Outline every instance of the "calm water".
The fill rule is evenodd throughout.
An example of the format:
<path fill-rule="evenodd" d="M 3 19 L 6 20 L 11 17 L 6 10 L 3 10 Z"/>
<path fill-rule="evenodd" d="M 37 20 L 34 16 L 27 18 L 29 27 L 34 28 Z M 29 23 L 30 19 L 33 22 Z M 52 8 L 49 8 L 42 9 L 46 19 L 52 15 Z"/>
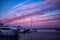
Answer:
<path fill-rule="evenodd" d="M 60 40 L 60 32 L 31 32 L 31 33 L 19 33 L 18 40 Z M 5 36 L 5 39 L 1 39 L 1 40 L 14 40 L 13 37 L 10 37 L 8 36 L 8 38 L 6 39 L 6 36 Z M 16 38 L 16 37 L 15 37 Z M 17 40 L 17 39 L 16 39 Z"/>
<path fill-rule="evenodd" d="M 21 34 L 20 37 L 22 37 L 18 39 L 25 40 L 60 40 L 60 32 L 33 32 L 31 33 Z"/>

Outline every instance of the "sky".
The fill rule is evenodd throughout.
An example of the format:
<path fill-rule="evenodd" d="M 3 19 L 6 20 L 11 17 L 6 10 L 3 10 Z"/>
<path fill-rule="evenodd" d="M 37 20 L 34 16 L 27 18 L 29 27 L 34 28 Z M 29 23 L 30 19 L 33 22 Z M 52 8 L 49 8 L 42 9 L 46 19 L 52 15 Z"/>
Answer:
<path fill-rule="evenodd" d="M 14 26 L 15 25 L 19 25 L 26 28 L 60 28 L 60 0 L 0 0 L 0 22 L 4 23 L 6 25 Z"/>

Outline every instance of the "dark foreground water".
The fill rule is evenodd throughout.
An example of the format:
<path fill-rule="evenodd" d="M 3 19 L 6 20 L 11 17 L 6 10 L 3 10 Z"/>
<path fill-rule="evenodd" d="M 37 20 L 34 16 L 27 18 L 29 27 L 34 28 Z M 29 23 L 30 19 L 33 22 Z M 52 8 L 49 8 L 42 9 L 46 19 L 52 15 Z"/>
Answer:
<path fill-rule="evenodd" d="M 5 36 L 3 37 L 5 38 L 1 39 L 1 36 L 0 39 L 1 40 L 60 40 L 60 32 L 32 32 L 30 33 L 19 33 L 18 39 L 15 38 L 17 37 L 11 37 L 7 36 L 9 37 Z"/>

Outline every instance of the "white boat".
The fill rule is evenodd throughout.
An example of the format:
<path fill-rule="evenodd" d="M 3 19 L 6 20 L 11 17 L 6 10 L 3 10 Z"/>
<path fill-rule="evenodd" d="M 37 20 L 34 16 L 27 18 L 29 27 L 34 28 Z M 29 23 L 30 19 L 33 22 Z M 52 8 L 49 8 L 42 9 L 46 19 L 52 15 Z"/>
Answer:
<path fill-rule="evenodd" d="M 7 27 L 0 27 L 0 35 L 16 35 L 17 33 L 17 28 Z"/>

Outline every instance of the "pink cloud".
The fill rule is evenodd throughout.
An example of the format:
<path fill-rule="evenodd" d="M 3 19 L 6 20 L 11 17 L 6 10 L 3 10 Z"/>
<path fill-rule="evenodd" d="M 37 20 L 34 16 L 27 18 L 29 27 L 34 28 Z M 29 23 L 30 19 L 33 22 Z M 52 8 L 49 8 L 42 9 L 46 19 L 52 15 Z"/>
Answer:
<path fill-rule="evenodd" d="M 36 25 L 36 26 L 39 25 L 45 25 L 46 23 L 46 26 L 49 22 L 50 25 L 50 23 L 55 21 L 53 20 L 60 20 L 60 17 L 57 15 L 44 16 L 40 16 L 36 15 L 38 16 L 33 16 L 32 18 L 32 22 L 33 26 Z M 12 24 L 15 25 L 13 24 L 18 25 L 20 25 L 18 24 L 25 26 L 23 25 L 29 26 L 31 26 L 31 17 L 23 19 L 21 19 L 12 21 L 12 19 L 9 23 L 9 21 L 5 23 L 12 25 Z M 58 22 L 59 24 L 59 21 Z M 53 24 L 54 24 L 54 23 L 53 22 Z M 29 25 L 27 25 L 27 24 L 28 24 Z M 52 24 L 51 23 L 51 25 L 52 25 Z M 56 25 L 57 25 L 57 24 L 56 23 Z"/>
<path fill-rule="evenodd" d="M 26 9 L 28 9 L 31 7 L 32 8 L 33 8 L 38 4 L 39 6 L 40 1 L 39 3 L 29 4 L 31 5 L 25 5 L 20 8 L 17 8 L 16 11 L 12 11 L 6 14 L 5 16 L 9 16 L 19 13 L 17 12 L 19 9 L 19 12 L 21 8 L 21 11 Z M 42 5 L 41 3 L 40 5 Z M 43 1 L 43 3 L 44 3 L 44 2 Z M 35 6 L 34 7 L 34 5 L 35 5 Z M 24 8 L 25 8 L 25 9 L 24 9 Z"/>
<path fill-rule="evenodd" d="M 46 14 L 42 12 L 47 12 L 47 11 L 49 12 L 54 10 L 60 8 L 60 5 L 52 6 L 44 9 L 38 10 L 30 13 L 30 12 L 27 13 L 26 11 L 26 14 L 23 14 L 19 16 L 18 17 L 10 18 L 10 19 L 7 19 L 7 18 L 6 19 L 2 19 L 2 22 L 10 25 L 21 25 L 21 26 L 24 26 L 25 25 L 25 26 L 31 26 L 31 17 L 34 19 L 32 21 L 33 26 L 35 25 L 35 26 L 48 26 L 48 25 L 59 25 L 60 23 L 59 23 L 60 17 L 59 16 L 53 15 L 52 16 L 41 16 L 43 14 Z M 31 9 L 31 8 L 34 8 L 38 6 L 45 5 L 50 2 L 50 3 L 56 3 L 56 2 L 59 2 L 59 0 L 54 1 L 54 0 L 46 0 L 46 1 L 40 3 L 40 2 L 34 3 L 35 4 L 23 5 L 22 3 L 21 5 L 23 5 L 23 6 L 22 6 L 16 9 L 16 11 L 11 11 L 11 12 L 9 12 L 8 14 L 4 15 L 4 18 L 6 16 L 6 17 L 9 17 L 9 16 L 14 16 L 14 14 L 17 14 L 18 12 L 17 12 L 18 10 L 21 10 L 22 11 L 22 10 L 25 10 L 30 8 Z M 14 8 L 18 7 L 18 6 L 20 6 L 20 4 L 16 5 Z M 38 15 L 39 15 L 39 18 L 38 18 Z M 36 6 L 36 5 L 38 5 Z M 37 17 L 35 18 L 35 17 Z M 24 21 L 25 20 L 25 21 Z M 28 25 L 27 25 L 28 24 Z"/>
<path fill-rule="evenodd" d="M 18 18 L 25 17 L 33 15 L 38 15 L 43 14 L 43 12 L 49 11 L 49 12 L 57 9 L 60 8 L 60 5 L 55 5 L 57 6 L 50 7 L 40 10 L 35 11 L 30 13 L 29 12 L 21 15 L 20 17 L 16 17 Z M 11 13 L 4 15 L 8 17 L 9 16 L 14 16 L 16 13 L 19 13 L 17 12 L 9 12 Z M 13 14 L 14 14 L 14 15 L 13 15 Z"/>
<path fill-rule="evenodd" d="M 47 1 L 42 1 L 44 2 L 38 2 L 31 4 L 24 5 L 20 7 L 16 8 L 16 10 L 23 10 L 30 9 L 40 6 L 48 4 L 47 3 Z M 37 6 L 36 7 L 36 5 L 37 5 Z"/>
<path fill-rule="evenodd" d="M 52 3 L 55 3 L 60 2 L 60 0 L 45 0 Z"/>
<path fill-rule="evenodd" d="M 14 6 L 12 7 L 14 8 L 18 8 L 16 7 L 22 6 L 26 3 L 30 1 L 31 0 L 27 0 Z"/>
<path fill-rule="evenodd" d="M 13 18 L 15 20 L 21 19 L 26 17 L 30 17 L 36 15 L 41 15 L 46 14 L 42 12 L 50 11 L 49 12 L 58 8 L 60 8 L 60 6 L 54 6 L 56 7 L 51 7 L 44 9 L 36 11 L 30 13 L 22 14 L 21 16 Z"/>
<path fill-rule="evenodd" d="M 12 11 L 5 15 L 6 16 L 10 16 L 16 14 L 17 14 L 18 9 L 20 11 L 21 11 L 27 9 L 31 8 L 29 9 L 42 5 L 46 3 L 45 1 L 45 3 L 43 2 L 39 3 L 41 2 L 37 2 L 37 3 L 30 4 L 28 5 L 24 5 L 19 8 L 18 8 L 14 11 Z M 18 6 L 20 6 L 20 4 L 19 4 L 14 7 L 14 8 Z M 36 6 L 36 5 L 37 5 L 38 6 Z M 20 10 L 20 9 L 21 9 L 22 10 Z"/>
<path fill-rule="evenodd" d="M 42 2 L 41 3 L 40 5 L 43 5 L 47 3 L 48 2 L 55 3 L 60 1 L 60 0 L 46 0 Z M 26 1 L 18 4 L 13 7 L 14 8 L 18 8 L 16 7 L 22 6 L 26 3 L 30 1 L 31 0 L 26 0 Z M 39 2 L 35 3 L 33 4 L 38 4 L 41 2 L 37 3 Z"/>
<path fill-rule="evenodd" d="M 14 10 L 10 12 L 3 16 L 5 17 L 3 18 L 12 17 L 10 16 L 14 17 L 16 13 L 17 15 L 19 10 L 20 11 L 33 8 L 44 5 L 48 4 L 50 1 L 50 3 L 54 3 L 59 2 L 59 0 L 53 1 L 55 0 L 44 0 L 46 1 L 38 2 L 31 4 L 24 5 L 23 4 L 25 3 L 22 3 L 22 5 L 24 6 L 19 7 L 18 6 L 20 6 L 20 4 L 18 4 L 15 6 L 18 7 L 18 9 L 17 7 L 15 11 L 15 8 Z M 59 8 L 60 6 L 58 5 L 54 6 L 56 7 L 50 7 L 43 9 L 42 8 L 40 12 L 44 12 L 49 10 L 53 10 L 53 8 Z M 37 6 L 36 7 L 36 5 L 37 5 Z M 26 12 L 27 12 L 27 11 L 26 10 Z M 31 13 L 30 12 L 30 14 L 31 14 Z M 24 14 L 23 13 L 23 15 L 24 15 Z M 27 15 L 28 15 L 28 14 L 27 13 Z"/>
<path fill-rule="evenodd" d="M 50 3 L 53 4 L 51 3 L 56 3 L 60 1 L 58 0 L 54 1 L 56 0 L 44 0 L 46 1 L 38 2 L 31 4 L 24 5 L 20 7 L 16 8 L 16 10 L 23 10 L 30 9 L 40 6 L 45 5 Z M 36 7 L 36 5 L 37 5 L 37 6 Z"/>

